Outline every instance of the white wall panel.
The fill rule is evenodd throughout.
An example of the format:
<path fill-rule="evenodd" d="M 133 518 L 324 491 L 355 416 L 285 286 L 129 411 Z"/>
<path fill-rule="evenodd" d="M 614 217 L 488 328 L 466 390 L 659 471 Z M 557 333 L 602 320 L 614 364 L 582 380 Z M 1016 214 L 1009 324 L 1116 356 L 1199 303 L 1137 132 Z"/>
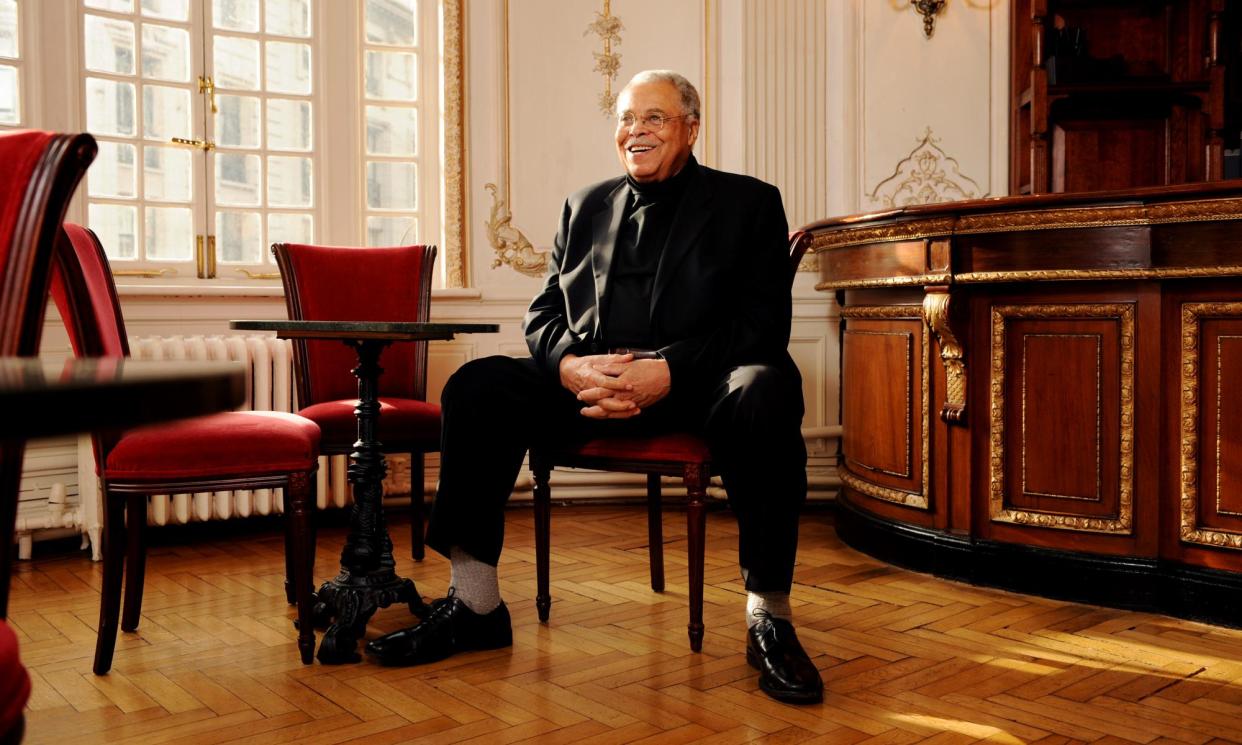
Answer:
<path fill-rule="evenodd" d="M 883 199 L 905 185 L 895 204 L 1005 194 L 1006 128 L 995 112 L 1007 110 L 1006 86 L 994 79 L 998 74 L 1003 78 L 1007 63 L 995 64 L 998 55 L 1007 59 L 1007 4 L 996 0 L 960 0 L 948 3 L 936 21 L 933 37 L 925 38 L 922 19 L 906 2 L 862 2 L 859 18 L 860 117 L 856 124 L 861 161 L 860 178 L 861 210 L 891 206 Z M 930 133 L 930 139 L 917 162 L 905 162 Z"/>

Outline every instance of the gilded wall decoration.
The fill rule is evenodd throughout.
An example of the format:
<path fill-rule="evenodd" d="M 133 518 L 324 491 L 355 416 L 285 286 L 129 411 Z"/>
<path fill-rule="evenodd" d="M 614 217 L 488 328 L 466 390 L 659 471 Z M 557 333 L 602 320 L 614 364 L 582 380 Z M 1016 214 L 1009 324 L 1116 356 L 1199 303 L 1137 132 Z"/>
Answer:
<path fill-rule="evenodd" d="M 464 287 L 466 283 L 466 241 L 465 110 L 464 35 L 463 0 L 443 0 L 442 8 L 443 42 L 443 129 L 444 133 L 443 154 L 443 187 L 446 282 L 448 287 Z"/>
<path fill-rule="evenodd" d="M 1242 550 L 1242 533 L 1200 526 L 1198 513 L 1200 464 L 1199 455 L 1201 446 L 1199 438 L 1201 354 L 1200 321 L 1206 317 L 1242 317 L 1242 303 L 1234 302 L 1183 303 L 1181 314 L 1181 367 L 1182 373 L 1180 422 L 1181 426 L 1180 449 L 1181 453 L 1180 534 L 1181 540 L 1190 543 Z M 1219 442 L 1216 446 L 1219 453 Z"/>
<path fill-rule="evenodd" d="M 991 313 L 991 365 L 990 396 L 989 500 L 990 516 L 992 521 L 1047 528 L 1109 534 L 1130 535 L 1133 530 L 1135 404 L 1134 395 L 1135 361 L 1135 307 L 1129 303 L 1103 303 L 1099 304 L 1045 304 L 995 306 Z M 1010 508 L 1005 503 L 1005 366 L 1006 320 L 1029 319 L 1074 319 L 1093 318 L 1114 319 L 1120 322 L 1119 346 L 1120 352 L 1119 498 L 1117 517 L 1093 517 L 1052 513 Z"/>
<path fill-rule="evenodd" d="M 488 183 L 483 187 L 491 194 L 492 200 L 489 217 L 485 224 L 489 242 L 497 255 L 492 264 L 493 269 L 506 265 L 526 276 L 541 277 L 545 272 L 548 259 L 548 251 L 538 251 L 520 230 L 511 224 L 512 216 L 505 200 L 498 195 L 496 184 Z"/>
<path fill-rule="evenodd" d="M 593 52 L 595 63 L 593 70 L 604 76 L 604 89 L 598 100 L 599 109 L 607 116 L 611 116 L 615 110 L 616 95 L 612 89 L 612 83 L 616 80 L 621 62 L 621 55 L 613 51 L 613 45 L 621 45 L 620 33 L 624 28 L 619 18 L 610 13 L 611 0 L 604 0 L 603 11 L 596 13 L 596 20 L 589 24 L 583 35 L 594 34 L 600 37 L 603 47 L 603 52 Z"/>
<path fill-rule="evenodd" d="M 985 195 L 975 180 L 961 173 L 958 162 L 942 150 L 937 144 L 940 140 L 934 137 L 931 128 L 927 127 L 924 135 L 917 146 L 902 160 L 898 163 L 892 175 L 878 184 L 868 196 L 875 202 L 887 208 L 978 198 Z"/>

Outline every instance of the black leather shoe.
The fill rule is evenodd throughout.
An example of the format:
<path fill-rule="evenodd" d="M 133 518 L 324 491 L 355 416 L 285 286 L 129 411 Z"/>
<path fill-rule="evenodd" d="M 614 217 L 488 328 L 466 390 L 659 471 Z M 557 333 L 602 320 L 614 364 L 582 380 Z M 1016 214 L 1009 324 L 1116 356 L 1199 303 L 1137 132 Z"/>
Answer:
<path fill-rule="evenodd" d="M 750 665 L 760 671 L 759 685 L 762 690 L 776 700 L 787 703 L 800 704 L 821 703 L 823 696 L 823 685 L 819 672 L 799 643 L 792 624 L 787 620 L 775 618 L 763 613 L 761 619 L 748 630 L 747 660 Z"/>
<path fill-rule="evenodd" d="M 451 595 L 445 599 L 432 603 L 432 612 L 417 625 L 377 638 L 367 644 L 366 651 L 377 657 L 381 664 L 399 666 L 423 664 L 444 659 L 458 652 L 506 647 L 512 645 L 511 619 L 504 602 L 487 614 L 475 613 L 459 599 Z"/>

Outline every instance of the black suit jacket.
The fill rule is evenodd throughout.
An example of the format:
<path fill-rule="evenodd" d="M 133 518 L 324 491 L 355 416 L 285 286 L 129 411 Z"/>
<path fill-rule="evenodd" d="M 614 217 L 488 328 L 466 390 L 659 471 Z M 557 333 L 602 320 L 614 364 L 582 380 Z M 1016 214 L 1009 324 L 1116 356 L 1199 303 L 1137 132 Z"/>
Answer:
<path fill-rule="evenodd" d="M 792 268 L 789 263 L 787 225 L 778 189 L 755 178 L 697 166 L 674 216 L 654 281 L 650 311 L 652 336 L 669 365 L 674 394 L 685 385 L 711 385 L 729 368 L 742 364 L 761 362 L 794 368 L 787 350 L 790 332 Z M 609 271 L 629 192 L 624 176 L 590 186 L 572 195 L 564 205 L 545 284 L 528 309 L 524 324 L 529 349 L 541 368 L 555 377 L 561 357 L 570 352 L 580 355 L 606 352 L 600 324 L 609 298 Z"/>

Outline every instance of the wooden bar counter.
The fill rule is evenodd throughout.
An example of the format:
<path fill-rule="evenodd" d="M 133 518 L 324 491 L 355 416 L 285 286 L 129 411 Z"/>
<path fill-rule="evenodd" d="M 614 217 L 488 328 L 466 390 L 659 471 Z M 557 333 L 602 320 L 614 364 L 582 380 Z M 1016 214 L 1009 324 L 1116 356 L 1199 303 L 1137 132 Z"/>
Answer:
<path fill-rule="evenodd" d="M 981 584 L 1081 601 L 1153 610 L 1242 626 L 1242 181 L 1155 189 L 992 199 L 922 206 L 823 221 L 808 226 L 822 274 L 818 289 L 835 293 L 840 307 L 842 427 L 838 529 L 843 539 L 860 550 L 904 566 Z"/>

